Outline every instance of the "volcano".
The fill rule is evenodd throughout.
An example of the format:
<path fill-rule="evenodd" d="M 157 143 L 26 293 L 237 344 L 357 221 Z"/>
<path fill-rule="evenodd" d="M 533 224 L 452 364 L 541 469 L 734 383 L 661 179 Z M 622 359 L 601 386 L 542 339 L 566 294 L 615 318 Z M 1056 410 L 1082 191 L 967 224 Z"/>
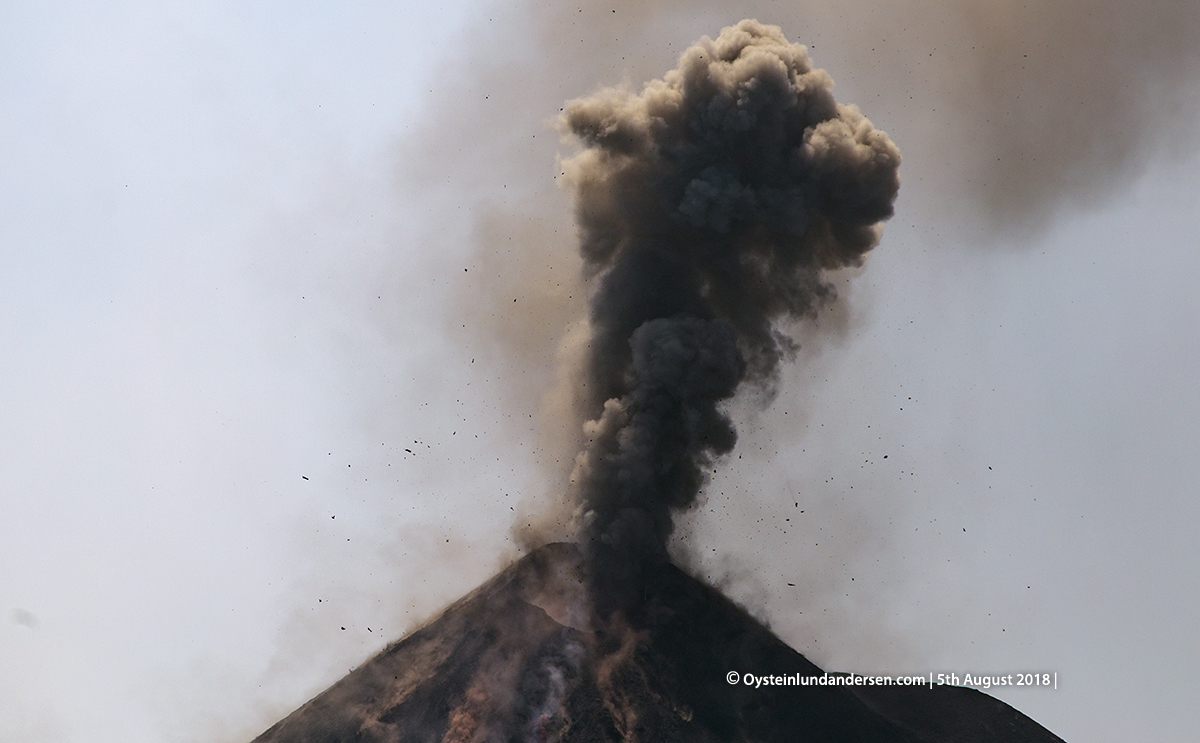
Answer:
<path fill-rule="evenodd" d="M 408 636 L 390 646 L 256 738 L 254 743 L 504 743 L 511 741 L 571 743 L 614 743 L 854 741 L 860 743 L 1047 743 L 1062 740 L 1006 704 L 976 690 L 954 686 L 748 685 L 728 680 L 730 670 L 762 676 L 820 677 L 826 674 L 721 593 L 666 562 L 648 577 L 637 609 L 601 628 L 590 626 L 581 553 L 575 545 L 560 543 L 544 546 L 521 559 Z"/>

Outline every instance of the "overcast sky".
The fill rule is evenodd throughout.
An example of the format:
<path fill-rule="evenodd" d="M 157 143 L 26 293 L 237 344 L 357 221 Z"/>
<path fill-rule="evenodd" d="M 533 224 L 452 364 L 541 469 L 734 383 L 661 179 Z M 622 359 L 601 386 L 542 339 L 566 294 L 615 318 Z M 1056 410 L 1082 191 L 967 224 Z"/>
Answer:
<path fill-rule="evenodd" d="M 734 403 L 742 438 L 673 545 L 678 558 L 726 589 L 813 661 L 829 669 L 887 673 L 1058 673 L 1058 688 L 997 693 L 1068 741 L 1190 740 L 1200 722 L 1195 678 L 1200 470 L 1200 293 L 1200 178 L 1194 142 L 1200 26 L 1189 3 L 1060 2 L 1061 14 L 1001 2 L 889 3 L 848 15 L 835 3 L 654 3 L 554 8 L 459 2 L 410 8 L 394 3 L 10 3 L 0 17 L 0 742 L 246 741 L 520 554 L 523 524 L 553 535 L 561 512 L 554 425 L 545 398 L 555 379 L 556 345 L 583 308 L 567 195 L 556 186 L 556 155 L 572 151 L 551 125 L 565 99 L 662 74 L 689 43 L 747 15 L 781 25 L 905 153 L 897 212 L 864 268 L 835 277 L 842 297 L 821 331 L 799 327 L 803 349 L 771 407 Z"/>

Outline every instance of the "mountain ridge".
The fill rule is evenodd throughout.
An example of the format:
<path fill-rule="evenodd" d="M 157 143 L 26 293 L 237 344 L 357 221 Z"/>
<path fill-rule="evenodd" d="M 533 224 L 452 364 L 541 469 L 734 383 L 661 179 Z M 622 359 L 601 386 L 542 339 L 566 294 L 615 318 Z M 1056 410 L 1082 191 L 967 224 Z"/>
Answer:
<path fill-rule="evenodd" d="M 653 571 L 646 582 L 644 600 L 626 615 L 601 627 L 590 627 L 579 549 L 573 544 L 554 543 L 535 550 L 445 609 L 440 615 L 385 649 L 257 737 L 253 743 L 479 743 L 522 741 L 569 743 L 613 743 L 853 741 L 860 743 L 1062 743 L 1059 738 L 1011 707 L 979 691 L 962 687 L 836 686 L 747 686 L 726 681 L 728 671 L 768 675 L 820 676 L 825 673 L 727 597 L 668 563 Z"/>

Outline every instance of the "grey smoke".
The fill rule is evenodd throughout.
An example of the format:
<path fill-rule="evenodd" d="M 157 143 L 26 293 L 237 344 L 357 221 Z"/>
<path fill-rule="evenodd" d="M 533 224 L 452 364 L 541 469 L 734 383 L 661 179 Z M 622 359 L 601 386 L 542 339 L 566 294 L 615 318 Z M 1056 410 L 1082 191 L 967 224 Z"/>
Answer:
<path fill-rule="evenodd" d="M 775 328 L 776 320 L 807 318 L 836 295 L 823 276 L 826 271 L 856 265 L 880 240 L 880 222 L 890 217 L 899 186 L 900 151 L 855 108 L 836 103 L 829 74 L 811 65 L 804 47 L 788 41 L 779 28 L 747 19 L 685 50 L 676 69 L 637 92 L 612 87 L 566 105 L 561 125 L 580 139 L 585 149 L 562 165 L 575 200 L 585 272 L 599 278 L 589 309 L 590 342 L 583 380 L 587 443 L 573 476 L 584 515 L 584 540 L 596 581 L 631 588 L 646 565 L 665 559 L 673 512 L 692 505 L 714 458 L 731 451 L 737 439 L 731 422 L 718 406 L 748 380 L 769 389 L 782 359 L 795 353 L 797 345 Z"/>
<path fill-rule="evenodd" d="M 974 0 L 853 4 L 807 0 L 785 5 L 749 0 L 736 6 L 739 15 L 768 18 L 805 43 L 869 109 L 873 120 L 905 144 L 906 208 L 915 220 L 935 220 L 939 239 L 928 248 L 966 252 L 986 243 L 1026 244 L 1064 211 L 1111 200 L 1167 151 L 1182 155 L 1194 151 L 1200 63 L 1200 3 L 1158 0 L 1131 7 L 1119 0 L 1016 4 Z M 572 278 L 577 265 L 565 211 L 548 166 L 559 145 L 546 135 L 546 117 L 567 98 L 591 90 L 601 81 L 648 80 L 671 67 L 685 42 L 732 22 L 729 5 L 708 0 L 621 2 L 512 5 L 481 18 L 442 88 L 435 88 L 429 117 L 404 150 L 406 181 L 416 185 L 409 197 L 435 214 L 421 240 L 454 257 L 468 243 L 472 268 L 448 310 L 452 328 L 499 376 L 505 406 L 521 421 L 537 410 L 536 457 L 546 475 L 521 484 L 528 503 L 520 522 L 537 522 L 532 541 L 567 537 L 565 512 L 552 512 L 582 441 L 575 439 L 580 408 L 561 358 L 575 364 L 580 299 L 589 289 Z M 448 203 L 456 214 L 473 214 L 466 236 L 460 220 L 443 218 Z M 594 389 L 581 417 L 599 415 Z M 535 437 L 524 429 L 511 432 L 525 441 Z"/>
<path fill-rule="evenodd" d="M 40 623 L 37 616 L 28 610 L 20 607 L 12 609 L 12 619 L 14 623 L 32 630 L 36 630 Z"/>

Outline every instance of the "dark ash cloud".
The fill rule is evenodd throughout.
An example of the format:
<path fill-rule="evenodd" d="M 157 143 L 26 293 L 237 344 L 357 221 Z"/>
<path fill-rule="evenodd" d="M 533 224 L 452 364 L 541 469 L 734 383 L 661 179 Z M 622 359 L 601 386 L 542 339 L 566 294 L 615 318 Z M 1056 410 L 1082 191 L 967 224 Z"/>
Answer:
<path fill-rule="evenodd" d="M 596 581 L 610 586 L 634 586 L 643 567 L 665 559 L 672 512 L 692 505 L 713 459 L 732 450 L 737 435 L 718 403 L 733 396 L 743 380 L 770 387 L 782 360 L 796 352 L 798 346 L 775 328 L 776 320 L 807 318 L 836 295 L 823 273 L 856 264 L 879 242 L 881 222 L 890 217 L 899 186 L 900 151 L 855 108 L 835 102 L 830 75 L 810 64 L 805 47 L 789 42 L 779 28 L 746 19 L 712 39 L 706 37 L 683 53 L 677 68 L 637 92 L 612 87 L 566 105 L 561 122 L 585 147 L 562 165 L 574 198 L 586 273 L 599 280 L 591 300 L 589 350 L 582 378 L 587 443 L 573 477 L 584 515 L 584 539 Z"/>

